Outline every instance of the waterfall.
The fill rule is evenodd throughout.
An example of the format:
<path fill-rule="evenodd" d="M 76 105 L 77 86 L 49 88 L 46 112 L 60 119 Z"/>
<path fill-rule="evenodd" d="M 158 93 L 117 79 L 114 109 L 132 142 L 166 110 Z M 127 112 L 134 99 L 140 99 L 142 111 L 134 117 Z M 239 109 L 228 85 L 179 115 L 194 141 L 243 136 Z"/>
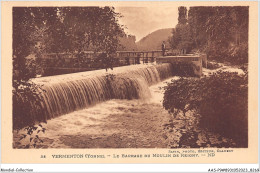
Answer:
<path fill-rule="evenodd" d="M 42 89 L 46 91 L 42 95 L 43 99 L 41 103 L 42 109 L 36 117 L 38 117 L 38 121 L 45 121 L 52 118 L 78 110 L 89 107 L 101 102 L 111 99 L 142 99 L 149 98 L 150 96 L 149 86 L 157 83 L 169 77 L 173 76 L 172 64 L 161 64 L 159 65 L 137 65 L 121 67 L 116 68 L 108 74 L 104 70 L 100 70 L 62 75 L 38 78 L 34 79 L 34 83 L 42 85 Z"/>

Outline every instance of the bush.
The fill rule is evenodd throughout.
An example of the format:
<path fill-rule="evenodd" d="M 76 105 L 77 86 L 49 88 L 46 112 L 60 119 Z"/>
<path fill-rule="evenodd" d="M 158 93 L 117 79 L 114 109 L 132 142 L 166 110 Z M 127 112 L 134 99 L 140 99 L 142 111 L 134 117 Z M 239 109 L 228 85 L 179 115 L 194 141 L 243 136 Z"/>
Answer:
<path fill-rule="evenodd" d="M 248 62 L 248 44 L 247 42 L 239 45 L 232 46 L 229 50 L 230 58 L 231 59 L 229 59 L 231 63 L 236 65 L 247 64 Z"/>
<path fill-rule="evenodd" d="M 221 46 L 211 45 L 211 46 L 207 48 L 207 53 L 209 61 L 210 60 L 214 60 L 218 62 L 229 63 L 233 65 L 240 65 L 247 64 L 248 62 L 248 44 L 247 42 L 240 45 L 235 45 L 227 47 L 224 47 L 222 44 Z"/>
<path fill-rule="evenodd" d="M 14 81 L 13 84 L 13 129 L 20 129 L 26 126 L 32 126 L 37 122 L 44 122 L 47 120 L 43 117 L 37 117 L 37 115 L 41 115 L 43 114 L 43 110 L 41 108 L 41 102 L 43 99 L 41 93 L 45 91 L 41 88 L 41 86 L 29 81 Z"/>
<path fill-rule="evenodd" d="M 238 147 L 248 147 L 248 81 L 247 74 L 239 76 L 237 73 L 224 72 L 220 71 L 207 77 L 199 78 L 182 78 L 176 81 L 173 81 L 166 86 L 165 89 L 163 104 L 164 108 L 175 115 L 181 112 L 185 115 L 186 111 L 193 111 L 201 116 L 199 125 L 204 128 L 235 140 Z"/>

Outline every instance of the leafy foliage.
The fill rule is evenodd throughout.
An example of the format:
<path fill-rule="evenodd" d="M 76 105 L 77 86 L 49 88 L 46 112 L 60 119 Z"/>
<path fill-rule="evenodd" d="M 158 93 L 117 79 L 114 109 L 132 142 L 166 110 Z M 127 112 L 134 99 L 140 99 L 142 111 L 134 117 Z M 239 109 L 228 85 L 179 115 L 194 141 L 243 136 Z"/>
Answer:
<path fill-rule="evenodd" d="M 30 79 L 36 77 L 37 74 L 42 74 L 47 62 L 39 59 L 46 53 L 58 53 L 69 52 L 76 55 L 77 67 L 80 67 L 86 64 L 83 61 L 83 52 L 90 49 L 96 52 L 100 51 L 104 52 L 97 58 L 103 66 L 103 68 L 109 68 L 113 69 L 113 55 L 119 45 L 119 38 L 123 33 L 122 26 L 118 24 L 119 14 L 115 12 L 113 7 L 14 7 L 13 10 L 13 126 L 15 130 L 35 123 L 35 115 L 39 115 L 38 111 L 40 111 L 42 98 L 41 93 L 44 92 L 39 85 L 34 84 Z M 38 117 L 38 120 L 45 121 Z M 58 64 L 64 64 L 62 61 Z"/>
<path fill-rule="evenodd" d="M 14 81 L 13 90 L 13 129 L 19 129 L 26 126 L 33 126 L 36 120 L 40 120 L 44 122 L 45 120 L 44 118 L 38 117 L 36 119 L 35 115 L 41 115 L 41 113 L 38 113 L 44 111 L 41 109 L 42 93 L 44 91 L 41 87 L 41 86 L 34 83 L 30 81 Z"/>
<path fill-rule="evenodd" d="M 136 37 L 133 35 L 129 35 L 125 34 L 119 38 L 120 47 L 119 45 L 118 50 L 127 50 L 125 51 L 133 50 L 137 50 L 137 46 L 135 42 L 136 42 Z"/>
<path fill-rule="evenodd" d="M 47 51 L 50 51 L 54 46 L 50 43 L 54 40 L 52 39 L 57 37 L 56 33 L 54 33 L 56 26 L 59 20 L 56 16 L 57 12 L 57 8 L 50 7 L 48 8 L 23 7 L 22 7 L 14 7 L 13 10 L 13 67 L 14 73 L 13 78 L 18 81 L 22 80 L 26 81 L 36 75 L 35 65 L 31 63 L 31 66 L 25 66 L 28 62 L 26 57 L 27 57 L 31 54 L 35 54 L 39 55 Z M 52 26 L 52 28 L 49 27 Z"/>
<path fill-rule="evenodd" d="M 69 48 L 70 51 L 75 51 L 75 50 L 79 53 L 90 48 L 95 51 L 100 51 L 105 52 L 109 54 L 114 53 L 119 45 L 119 36 L 123 36 L 123 31 L 122 27 L 118 23 L 119 14 L 115 12 L 113 7 L 69 7 L 60 8 L 62 21 L 63 25 L 69 29 L 65 31 L 65 35 L 68 39 L 71 44 Z"/>
<path fill-rule="evenodd" d="M 224 72 L 220 71 L 215 73 L 214 73 L 208 77 L 204 77 L 200 79 L 196 78 L 183 78 L 169 83 L 165 90 L 163 104 L 164 108 L 175 115 L 182 113 L 185 115 L 188 111 L 193 111 L 195 116 L 197 114 L 201 115 L 200 126 L 234 139 L 241 147 L 247 147 L 248 135 L 248 81 L 247 74 L 240 76 L 236 73 Z"/>
<path fill-rule="evenodd" d="M 172 36 L 169 40 L 170 44 L 173 49 L 176 49 L 183 50 L 182 54 L 183 53 L 188 53 L 191 51 L 192 47 L 192 41 L 190 29 L 190 25 L 187 22 L 187 8 L 185 7 L 180 7 L 178 8 L 179 12 L 178 23 L 175 28 L 175 29 L 172 30 Z"/>
<path fill-rule="evenodd" d="M 46 119 L 42 117 L 34 117 L 37 115 L 42 115 L 42 109 L 41 102 L 43 98 L 42 97 L 42 92 L 44 92 L 40 85 L 38 85 L 30 81 L 22 81 L 24 80 L 19 81 L 15 80 L 14 82 L 13 80 L 13 119 L 12 117 L 13 123 L 13 128 L 14 130 L 18 130 L 23 128 L 26 130 L 26 134 L 22 134 L 21 138 L 19 139 L 21 140 L 29 136 L 30 140 L 26 146 L 24 147 L 28 149 L 31 145 L 35 148 L 37 144 L 42 143 L 44 142 L 42 141 L 44 140 L 40 139 L 38 132 L 42 131 L 44 133 L 46 129 L 42 127 L 40 123 L 38 127 L 34 125 L 37 122 L 46 122 Z M 37 135 L 33 134 L 33 132 L 37 130 L 38 128 Z M 41 126 L 41 130 L 40 129 Z"/>
<path fill-rule="evenodd" d="M 185 50 L 186 51 L 182 53 L 189 53 L 191 51 L 192 47 L 192 43 L 190 31 L 190 26 L 187 24 L 178 24 L 174 30 L 172 32 L 173 37 L 169 39 L 170 44 L 173 49 Z"/>
<path fill-rule="evenodd" d="M 41 133 L 45 133 L 46 129 L 46 128 L 43 127 L 42 124 L 37 125 L 39 126 L 31 126 L 25 127 L 26 132 L 27 130 L 26 134 L 22 134 L 19 140 L 21 141 L 22 140 L 26 139 L 28 136 L 28 143 L 30 144 L 26 144 L 25 147 L 25 148 L 29 148 L 33 146 L 35 149 L 37 145 L 39 145 L 44 142 L 39 135 Z M 37 134 L 36 132 L 37 130 Z"/>
<path fill-rule="evenodd" d="M 41 112 L 41 103 L 42 97 L 41 93 L 45 91 L 41 87 L 41 86 L 34 83 L 29 79 L 34 78 L 40 69 L 41 72 L 41 64 L 37 63 L 37 59 L 28 55 L 35 54 L 40 54 L 47 51 L 52 47 L 46 45 L 50 44 L 53 35 L 48 35 L 46 34 L 49 30 L 48 26 L 57 23 L 57 18 L 53 17 L 57 12 L 55 8 L 28 8 L 14 7 L 13 10 L 13 91 L 12 89 L 13 97 L 13 129 L 20 129 L 26 127 L 27 134 L 22 134 L 21 140 L 27 137 L 25 136 L 30 136 L 30 144 L 26 145 L 26 148 L 29 148 L 31 143 L 35 148 L 37 143 L 43 142 L 37 134 L 35 139 L 32 136 L 33 132 L 39 127 L 34 126 L 36 119 L 43 122 L 46 120 L 34 116 L 40 114 L 36 112 Z"/>
<path fill-rule="evenodd" d="M 248 17 L 249 13 L 248 11 L 248 7 L 191 7 L 188 12 L 188 19 L 187 17 L 185 7 L 179 7 L 179 22 L 173 31 L 172 30 L 173 36 L 169 39 L 172 49 L 185 49 L 188 54 L 192 50 L 198 50 L 196 51 L 207 53 L 208 59 L 213 60 L 220 62 L 229 62 L 236 65 L 241 64 L 248 63 Z"/>
<path fill-rule="evenodd" d="M 47 53 L 60 53 L 69 52 L 77 55 L 78 60 L 79 62 L 84 51 L 91 50 L 95 52 L 101 51 L 106 54 L 104 64 L 107 68 L 111 67 L 109 60 L 119 47 L 119 38 L 123 36 L 124 32 L 122 27 L 118 22 L 118 18 L 121 17 L 119 13 L 116 13 L 113 7 L 13 7 L 13 42 L 14 80 L 27 80 L 35 76 L 37 72 L 41 72 L 41 61 L 39 61 L 30 68 L 24 68 L 27 61 L 27 57 L 32 54 L 34 54 L 36 59 L 45 57 L 42 56 Z M 108 64 L 105 60 L 108 59 Z"/>
<path fill-rule="evenodd" d="M 178 19 L 178 23 L 181 24 L 186 24 L 187 20 L 187 8 L 183 6 L 180 6 L 178 9 L 178 14 L 179 12 Z"/>

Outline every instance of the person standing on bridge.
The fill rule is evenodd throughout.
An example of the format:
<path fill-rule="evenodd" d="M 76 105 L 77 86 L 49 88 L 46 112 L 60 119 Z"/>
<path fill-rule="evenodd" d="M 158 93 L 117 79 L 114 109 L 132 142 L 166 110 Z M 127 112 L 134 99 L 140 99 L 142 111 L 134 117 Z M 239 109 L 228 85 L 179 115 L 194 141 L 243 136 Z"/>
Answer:
<path fill-rule="evenodd" d="M 165 56 L 165 52 L 166 48 L 165 41 L 163 41 L 162 46 L 162 55 Z"/>

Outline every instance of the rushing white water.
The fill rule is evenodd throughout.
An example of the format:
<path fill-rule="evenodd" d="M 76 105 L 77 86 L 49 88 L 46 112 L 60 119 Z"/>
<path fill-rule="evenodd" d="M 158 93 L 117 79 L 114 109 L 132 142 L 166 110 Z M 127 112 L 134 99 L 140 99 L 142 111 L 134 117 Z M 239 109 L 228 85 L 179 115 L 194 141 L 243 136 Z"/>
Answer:
<path fill-rule="evenodd" d="M 152 97 L 148 87 L 172 76 L 172 64 L 162 64 L 160 65 L 138 65 L 116 68 L 108 73 L 103 70 L 62 75 L 34 79 L 34 82 L 38 84 L 42 84 L 45 91 L 43 94 L 42 109 L 36 117 L 40 118 L 37 120 L 46 120 L 81 109 L 89 107 L 101 102 L 112 99 L 146 99 Z"/>
<path fill-rule="evenodd" d="M 94 106 L 76 111 L 53 118 L 46 124 L 41 124 L 47 129 L 45 133 L 36 133 L 32 136 L 40 135 L 40 138 L 44 140 L 44 144 L 37 144 L 39 148 L 74 148 L 62 140 L 73 142 L 74 143 L 80 142 L 80 143 L 84 144 L 81 139 L 77 139 L 77 136 L 82 135 L 84 139 L 93 141 L 96 139 L 105 138 L 118 133 L 122 135 L 125 134 L 126 138 L 135 141 L 138 137 L 140 140 L 138 146 L 143 147 L 166 147 L 168 141 L 161 142 L 162 127 L 161 125 L 168 122 L 170 115 L 162 106 L 163 94 L 164 90 L 159 88 L 166 86 L 166 83 L 179 78 L 180 77 L 171 77 L 147 88 L 152 96 L 148 99 L 134 99 L 130 100 L 112 99 L 98 104 Z M 29 138 L 19 140 L 21 134 L 26 134 L 26 130 L 22 129 L 19 133 L 15 133 L 14 138 L 19 142 L 15 144 L 15 148 L 24 148 L 25 145 L 28 144 Z M 106 143 L 115 143 L 108 140 L 106 138 L 104 142 L 99 142 L 97 144 L 87 144 L 87 146 L 78 146 L 75 148 L 89 148 L 106 146 Z M 149 137 L 149 130 L 144 130 L 152 127 L 160 129 L 152 132 Z M 131 147 L 132 145 L 136 145 L 136 142 L 131 141 L 123 147 Z M 75 135 L 75 139 L 66 140 L 67 137 L 71 137 Z M 131 126 L 132 127 L 125 126 L 124 122 Z M 139 132 L 140 130 L 146 132 L 148 133 Z M 159 136 L 155 137 L 155 132 Z"/>
<path fill-rule="evenodd" d="M 66 89 L 64 94 L 66 96 L 72 91 L 77 88 L 76 86 L 84 83 L 86 78 L 91 83 L 95 82 L 94 77 L 102 78 L 106 74 L 113 74 L 116 76 L 113 81 L 114 87 L 119 87 L 123 84 L 127 86 L 132 80 L 137 82 L 132 84 L 137 86 L 142 83 L 139 95 L 137 95 L 138 99 L 110 99 L 91 107 L 88 105 L 87 109 L 82 108 L 81 110 L 71 112 L 49 120 L 47 124 L 43 124 L 43 127 L 47 129 L 45 133 L 34 133 L 33 136 L 38 135 L 45 142 L 36 145 L 40 148 L 152 148 L 181 147 L 185 145 L 186 137 L 194 126 L 192 123 L 196 122 L 193 114 L 186 114 L 188 119 L 173 118 L 162 106 L 164 90 L 159 88 L 166 87 L 168 83 L 181 77 L 176 76 L 167 78 L 171 75 L 171 66 L 168 65 L 156 66 L 156 70 L 153 68 L 149 70 L 145 69 L 153 66 L 149 66 L 131 66 L 114 70 L 108 73 L 104 73 L 105 70 L 64 75 L 35 79 L 39 83 L 45 84 L 45 87 L 50 87 L 53 91 L 57 90 L 56 85 L 61 83 L 63 88 L 72 87 Z M 229 143 L 232 147 L 234 144 L 228 139 L 224 138 L 219 135 L 200 129 L 195 129 L 198 134 L 198 138 L 196 142 L 192 142 L 188 145 L 195 145 L 196 143 L 200 146 L 207 144 L 207 147 L 219 145 L 222 143 Z M 21 135 L 28 133 L 24 128 L 18 132 L 14 132 L 14 148 L 24 148 L 30 141 L 31 136 L 19 141 Z M 122 86 L 123 89 L 116 93 L 118 97 L 125 94 L 125 86 Z M 204 75 L 207 75 L 214 70 L 203 69 Z M 174 124 L 172 128 L 168 129 L 169 126 L 164 126 L 171 124 L 169 120 L 173 120 Z M 53 103 L 61 106 L 67 101 L 61 100 L 60 103 Z M 75 87 L 70 82 L 78 83 Z M 142 95 L 141 92 L 148 93 L 148 95 Z M 79 88 L 80 91 L 84 93 L 84 89 Z M 113 88 L 114 91 L 119 90 L 119 88 Z M 140 99 L 139 96 L 147 99 Z M 90 85 L 95 88 L 95 84 Z M 223 68 L 217 69 L 222 70 Z"/>

